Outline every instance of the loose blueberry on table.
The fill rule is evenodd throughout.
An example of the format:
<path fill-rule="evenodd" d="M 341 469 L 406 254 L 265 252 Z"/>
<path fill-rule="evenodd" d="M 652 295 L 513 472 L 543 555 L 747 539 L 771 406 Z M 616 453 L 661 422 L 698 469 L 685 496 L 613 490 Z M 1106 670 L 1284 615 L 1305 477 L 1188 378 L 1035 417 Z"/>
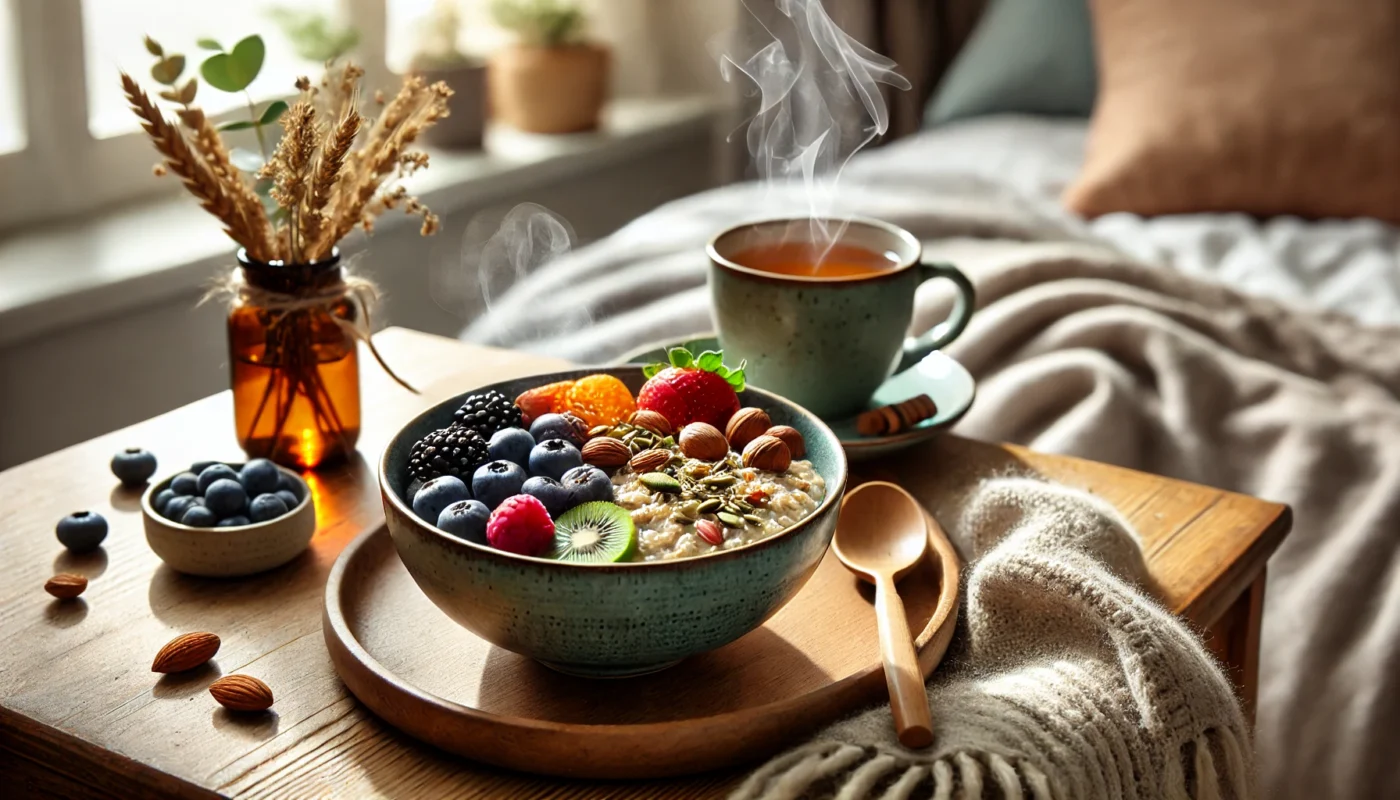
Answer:
<path fill-rule="evenodd" d="M 586 564 L 665 559 L 704 554 L 752 543 L 793 525 L 818 507 L 826 487 L 809 462 L 800 461 L 801 434 L 786 426 L 773 426 L 765 411 L 740 406 L 744 369 L 725 367 L 721 353 L 707 352 L 695 356 L 679 347 L 668 354 L 670 363 L 646 368 L 648 380 L 635 398 L 616 376 L 597 374 L 528 389 L 511 403 L 496 391 L 468 395 L 449 426 L 429 433 L 411 447 L 406 494 L 416 515 L 454 537 L 518 554 Z"/>
<path fill-rule="evenodd" d="M 138 486 L 144 484 L 156 473 L 157 463 L 155 456 L 146 450 L 139 448 L 128 448 L 113 456 L 110 465 L 111 470 L 124 486 Z"/>
<path fill-rule="evenodd" d="M 88 511 L 78 511 L 63 518 L 56 526 L 55 534 L 62 545 L 75 553 L 82 553 L 95 550 L 105 538 L 108 532 L 108 524 L 100 514 Z"/>

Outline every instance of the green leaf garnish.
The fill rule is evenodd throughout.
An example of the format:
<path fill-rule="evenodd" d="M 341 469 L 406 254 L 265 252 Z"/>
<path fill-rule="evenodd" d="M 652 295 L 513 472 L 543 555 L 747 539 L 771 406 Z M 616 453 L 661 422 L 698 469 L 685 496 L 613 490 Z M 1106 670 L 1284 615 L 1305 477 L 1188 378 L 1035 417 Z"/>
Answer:
<path fill-rule="evenodd" d="M 694 368 L 713 373 L 725 379 L 736 392 L 743 391 L 745 384 L 744 370 L 747 362 L 741 362 L 737 368 L 729 368 L 723 364 L 723 355 L 721 351 L 704 351 L 697 358 L 685 347 L 675 347 L 667 351 L 668 363 L 656 363 L 645 365 L 643 369 L 644 378 L 650 379 L 663 370 L 670 367 L 683 368 Z"/>
<path fill-rule="evenodd" d="M 678 347 L 668 350 L 668 359 L 671 365 L 678 368 L 687 368 L 694 365 L 694 360 L 692 355 L 689 350 L 683 347 Z"/>
<path fill-rule="evenodd" d="M 219 43 L 219 42 L 211 38 L 201 38 L 196 41 L 196 45 L 201 48 L 207 50 L 222 52 L 223 48 Z"/>
<path fill-rule="evenodd" d="M 701 353 L 696 360 L 696 365 L 703 370 L 713 372 L 722 366 L 722 353 L 712 350 L 708 350 Z"/>
<path fill-rule="evenodd" d="M 259 124 L 264 125 L 269 125 L 277 121 L 280 117 L 288 108 L 288 104 L 284 101 L 279 100 L 269 104 L 259 119 Z"/>
<path fill-rule="evenodd" d="M 148 35 L 144 39 L 145 48 L 153 56 L 160 58 L 164 56 L 164 52 L 162 46 Z"/>
<path fill-rule="evenodd" d="M 265 54 L 265 46 L 260 36 L 252 35 L 238 42 L 230 52 L 219 52 L 205 60 L 201 66 L 201 74 L 208 83 L 216 88 L 226 92 L 240 92 L 253 82 L 262 67 Z"/>
<path fill-rule="evenodd" d="M 239 120 L 223 123 L 217 126 L 217 130 L 222 131 L 234 131 L 250 129 L 254 127 L 255 123 L 247 120 Z"/>
<path fill-rule="evenodd" d="M 185 65 L 185 56 L 176 54 L 164 57 L 153 65 L 151 69 L 151 75 L 157 82 L 167 85 L 173 85 L 184 71 Z"/>

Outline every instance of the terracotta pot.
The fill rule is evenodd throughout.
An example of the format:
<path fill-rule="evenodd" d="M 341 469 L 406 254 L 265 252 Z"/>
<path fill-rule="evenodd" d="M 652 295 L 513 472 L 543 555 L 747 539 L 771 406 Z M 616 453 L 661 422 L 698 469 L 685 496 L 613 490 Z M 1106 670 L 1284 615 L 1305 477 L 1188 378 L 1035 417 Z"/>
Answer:
<path fill-rule="evenodd" d="M 450 115 L 425 130 L 420 140 L 428 145 L 444 149 L 479 149 L 483 143 L 486 115 L 486 64 L 481 61 L 471 61 L 458 66 L 446 68 L 424 68 L 414 63 L 411 69 L 431 83 L 444 81 L 455 92 L 449 100 Z"/>
<path fill-rule="evenodd" d="M 606 48 L 589 44 L 558 47 L 516 45 L 498 51 L 491 57 L 488 68 L 491 106 L 494 117 L 520 130 L 539 133 L 567 133 L 594 129 L 598 126 L 600 111 L 606 99 L 610 54 Z"/>

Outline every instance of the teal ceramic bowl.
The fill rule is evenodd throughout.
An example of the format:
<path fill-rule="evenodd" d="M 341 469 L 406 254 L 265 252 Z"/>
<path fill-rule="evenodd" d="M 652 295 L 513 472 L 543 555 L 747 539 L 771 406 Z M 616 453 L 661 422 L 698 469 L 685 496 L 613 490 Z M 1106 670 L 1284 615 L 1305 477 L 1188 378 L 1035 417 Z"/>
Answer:
<path fill-rule="evenodd" d="M 590 677 L 621 677 L 661 670 L 689 656 L 725 645 L 761 625 L 796 594 L 818 566 L 833 536 L 847 477 L 846 458 L 834 434 L 815 416 L 788 401 L 756 388 L 741 393 L 742 404 L 766 409 L 775 424 L 789 424 L 804 434 L 808 458 L 826 483 L 826 495 L 813 514 L 785 531 L 743 547 L 702 556 L 665 561 L 600 565 L 579 565 L 513 554 L 453 537 L 416 517 L 405 496 L 408 457 L 413 443 L 425 434 L 450 423 L 465 394 L 439 404 L 408 423 L 389 443 L 381 460 L 379 476 L 388 528 L 402 562 L 427 597 L 457 623 L 493 644 L 536 659 L 560 671 Z M 618 377 L 635 393 L 644 381 L 640 366 L 544 374 L 471 389 L 471 393 L 494 388 L 513 398 L 528 388 L 604 371 Z"/>

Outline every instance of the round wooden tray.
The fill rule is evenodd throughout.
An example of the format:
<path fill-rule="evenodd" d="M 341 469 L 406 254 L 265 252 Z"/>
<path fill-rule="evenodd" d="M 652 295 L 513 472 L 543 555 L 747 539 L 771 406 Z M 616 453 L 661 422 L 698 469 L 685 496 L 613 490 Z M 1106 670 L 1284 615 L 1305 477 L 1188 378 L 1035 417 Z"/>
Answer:
<path fill-rule="evenodd" d="M 386 528 L 364 534 L 344 549 L 327 580 L 323 631 L 334 665 L 351 692 L 385 721 L 415 737 L 458 755 L 528 772 L 587 778 L 654 778 L 702 772 L 767 757 L 847 713 L 887 699 L 870 588 L 860 584 L 829 552 L 802 592 L 762 627 L 718 650 L 696 656 L 660 673 L 627 679 L 591 680 L 557 673 L 529 659 L 491 645 L 452 622 L 423 595 L 398 558 Z M 945 652 L 956 623 L 958 564 L 956 553 L 931 536 L 940 558 L 929 557 L 899 584 L 924 675 L 930 675 Z"/>

